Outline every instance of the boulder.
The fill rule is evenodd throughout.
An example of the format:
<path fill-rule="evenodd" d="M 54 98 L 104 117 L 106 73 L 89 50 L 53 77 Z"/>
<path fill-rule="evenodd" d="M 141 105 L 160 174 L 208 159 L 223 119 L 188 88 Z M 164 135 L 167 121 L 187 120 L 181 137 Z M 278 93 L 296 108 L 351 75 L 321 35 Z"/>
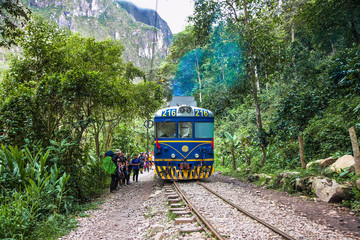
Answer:
<path fill-rule="evenodd" d="M 357 179 L 356 182 L 357 189 L 360 190 L 360 179 Z"/>
<path fill-rule="evenodd" d="M 154 238 L 154 240 L 161 240 L 165 238 L 164 234 L 161 232 L 160 232 L 156 234 Z"/>
<path fill-rule="evenodd" d="M 349 166 L 349 171 L 354 171 L 355 169 L 355 161 L 353 156 L 349 155 L 344 155 L 331 165 L 330 165 L 329 169 L 332 171 L 334 171 L 340 173 L 341 171 L 341 169 L 348 168 Z"/>
<path fill-rule="evenodd" d="M 285 173 L 280 173 L 279 172 L 278 177 L 285 178 L 290 178 L 291 176 L 298 175 L 301 173 L 299 172 L 283 172 Z"/>
<path fill-rule="evenodd" d="M 164 226 L 159 224 L 154 224 L 152 227 L 152 229 L 150 235 L 151 236 L 155 235 L 156 233 L 164 230 Z"/>
<path fill-rule="evenodd" d="M 319 159 L 315 161 L 310 162 L 306 165 L 306 169 L 309 169 L 313 164 L 317 164 L 321 166 L 323 168 L 327 167 L 334 163 L 337 160 L 331 157 L 328 158 L 324 159 Z"/>
<path fill-rule="evenodd" d="M 297 190 L 304 190 L 306 186 L 303 178 L 296 178 L 295 181 L 295 186 Z"/>
<path fill-rule="evenodd" d="M 249 175 L 247 179 L 248 179 L 249 182 L 254 182 L 259 180 L 260 178 L 258 174 L 253 174 L 255 175 Z"/>
<path fill-rule="evenodd" d="M 338 184 L 335 180 L 328 179 L 328 178 L 319 177 L 316 177 L 312 178 L 312 189 L 320 200 L 324 202 L 334 203 L 335 202 L 339 202 L 349 197 L 349 193 L 351 189 L 351 186 L 349 185 Z"/>
<path fill-rule="evenodd" d="M 261 188 L 262 187 L 269 184 L 271 182 L 272 178 L 270 175 L 263 174 L 259 174 L 260 178 L 262 178 L 264 180 L 261 184 Z"/>

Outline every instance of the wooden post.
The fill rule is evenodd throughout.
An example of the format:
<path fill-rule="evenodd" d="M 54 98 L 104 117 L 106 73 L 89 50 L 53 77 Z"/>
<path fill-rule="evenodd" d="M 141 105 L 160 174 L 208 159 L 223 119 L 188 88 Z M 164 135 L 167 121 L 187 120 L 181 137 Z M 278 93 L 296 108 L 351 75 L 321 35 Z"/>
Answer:
<path fill-rule="evenodd" d="M 349 127 L 349 131 L 352 144 L 353 151 L 355 164 L 355 172 L 356 174 L 360 174 L 360 152 L 357 138 L 354 126 L 350 128 Z"/>
<path fill-rule="evenodd" d="M 225 160 L 225 158 L 223 154 L 222 161 L 222 166 L 224 166 Z"/>
<path fill-rule="evenodd" d="M 303 139 L 301 135 L 298 135 L 299 145 L 300 158 L 301 168 L 305 169 L 306 167 L 305 161 L 304 150 Z"/>

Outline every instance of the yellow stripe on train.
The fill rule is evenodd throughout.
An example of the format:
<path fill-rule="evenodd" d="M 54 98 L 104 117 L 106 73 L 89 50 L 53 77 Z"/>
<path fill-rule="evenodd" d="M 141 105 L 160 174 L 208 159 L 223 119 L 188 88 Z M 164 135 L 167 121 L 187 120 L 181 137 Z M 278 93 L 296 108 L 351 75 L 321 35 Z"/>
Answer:
<path fill-rule="evenodd" d="M 204 166 L 194 167 L 193 169 L 187 170 L 183 170 L 177 169 L 173 166 L 156 166 L 155 171 L 156 174 L 161 178 L 165 180 L 182 180 L 189 179 L 187 180 L 194 179 L 201 179 L 210 177 L 214 172 L 214 167 L 212 166 Z"/>

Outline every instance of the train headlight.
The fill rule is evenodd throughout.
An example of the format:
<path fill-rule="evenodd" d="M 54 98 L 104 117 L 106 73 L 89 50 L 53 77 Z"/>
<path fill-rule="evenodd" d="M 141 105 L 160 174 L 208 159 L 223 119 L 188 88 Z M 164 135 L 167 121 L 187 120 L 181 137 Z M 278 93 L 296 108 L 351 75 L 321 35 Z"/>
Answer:
<path fill-rule="evenodd" d="M 173 152 L 171 155 L 171 159 L 172 157 L 174 159 L 176 156 Z"/>
<path fill-rule="evenodd" d="M 189 113 L 191 113 L 191 108 L 186 108 L 186 112 Z"/>
<path fill-rule="evenodd" d="M 184 113 L 185 111 L 185 110 L 182 106 L 179 110 L 180 113 Z"/>
<path fill-rule="evenodd" d="M 195 155 L 195 158 L 199 158 L 199 154 L 197 152 Z"/>

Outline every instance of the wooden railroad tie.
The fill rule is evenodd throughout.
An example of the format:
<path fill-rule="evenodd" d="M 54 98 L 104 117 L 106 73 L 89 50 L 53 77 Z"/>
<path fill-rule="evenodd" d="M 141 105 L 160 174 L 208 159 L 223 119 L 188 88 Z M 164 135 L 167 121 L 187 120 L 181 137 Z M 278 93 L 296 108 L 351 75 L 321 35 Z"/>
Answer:
<path fill-rule="evenodd" d="M 185 208 L 184 207 L 180 208 L 169 208 L 169 211 L 173 211 L 171 212 L 176 211 L 184 211 L 188 209 L 189 208 Z"/>
<path fill-rule="evenodd" d="M 180 197 L 177 195 L 168 195 L 168 197 L 167 195 L 168 199 L 175 199 Z"/>
<path fill-rule="evenodd" d="M 175 218 L 175 225 L 185 223 L 189 223 L 196 222 L 196 220 L 194 216 L 190 218 Z"/>
<path fill-rule="evenodd" d="M 180 228 L 179 230 L 179 234 L 184 233 L 199 232 L 203 230 L 203 228 L 201 227 L 183 227 L 185 228 Z"/>
<path fill-rule="evenodd" d="M 167 200 L 171 203 L 176 203 L 180 201 L 182 199 L 179 198 L 175 198 L 177 199 L 169 199 Z"/>

